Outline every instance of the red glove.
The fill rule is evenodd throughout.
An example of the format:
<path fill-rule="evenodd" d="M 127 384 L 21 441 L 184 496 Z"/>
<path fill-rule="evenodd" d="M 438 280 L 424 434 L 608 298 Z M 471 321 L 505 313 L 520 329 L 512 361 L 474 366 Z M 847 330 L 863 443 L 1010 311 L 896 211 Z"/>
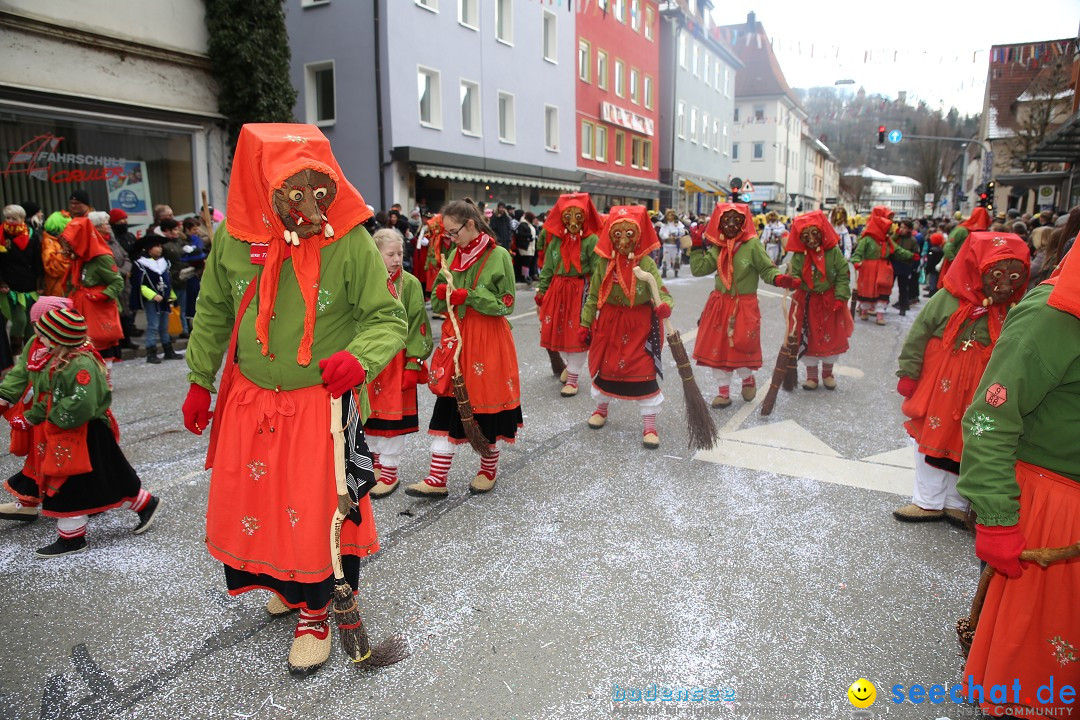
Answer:
<path fill-rule="evenodd" d="M 435 294 L 438 299 L 445 301 L 448 287 L 446 284 L 439 284 L 435 289 Z"/>
<path fill-rule="evenodd" d="M 465 288 L 457 288 L 449 295 L 449 301 L 450 305 L 457 306 L 464 304 L 469 291 Z"/>
<path fill-rule="evenodd" d="M 909 398 L 913 396 L 918 386 L 918 380 L 905 376 L 899 378 L 897 386 L 897 392 L 905 398 Z"/>
<path fill-rule="evenodd" d="M 534 296 L 534 302 L 538 307 L 542 306 L 543 301 L 543 297 L 544 297 L 542 293 L 536 293 Z"/>
<path fill-rule="evenodd" d="M 921 259 L 921 255 L 918 253 L 914 253 L 912 258 L 912 262 L 919 262 Z"/>
<path fill-rule="evenodd" d="M 319 361 L 318 365 L 322 372 L 322 380 L 333 398 L 338 398 L 355 387 L 363 383 L 366 377 L 366 372 L 360 362 L 353 354 L 346 350 L 340 350 L 329 357 Z"/>
<path fill-rule="evenodd" d="M 417 387 L 419 378 L 419 371 L 414 369 L 406 369 L 403 374 L 402 379 L 402 391 L 407 392 L 413 390 Z"/>
<path fill-rule="evenodd" d="M 182 407 L 185 429 L 199 436 L 209 425 L 214 413 L 210 411 L 211 399 L 210 391 L 202 386 L 192 383 Z"/>
<path fill-rule="evenodd" d="M 861 262 L 855 262 L 854 261 L 853 266 L 856 270 L 857 271 L 859 271 L 861 267 Z"/>
<path fill-rule="evenodd" d="M 580 344 L 585 346 L 589 346 L 591 342 L 591 332 L 590 328 L 584 327 L 579 327 L 577 334 L 577 338 Z"/>
<path fill-rule="evenodd" d="M 670 317 L 672 312 L 671 308 L 668 304 L 664 303 L 659 303 L 655 308 L 655 312 L 657 316 L 660 320 L 664 320 Z"/>
<path fill-rule="evenodd" d="M 780 274 L 774 280 L 775 286 L 791 290 L 794 290 L 799 288 L 801 284 L 801 279 L 788 275 Z"/>
<path fill-rule="evenodd" d="M 986 526 L 976 523 L 975 555 L 1000 573 L 1011 579 L 1019 578 L 1027 564 L 1019 559 L 1021 552 L 1026 548 L 1026 542 L 1018 526 Z"/>
<path fill-rule="evenodd" d="M 85 297 L 93 301 L 100 301 L 112 299 L 102 292 L 88 290 L 84 290 Z"/>
<path fill-rule="evenodd" d="M 836 298 L 834 302 L 834 312 L 839 312 L 843 310 L 848 304 L 848 300 Z"/>

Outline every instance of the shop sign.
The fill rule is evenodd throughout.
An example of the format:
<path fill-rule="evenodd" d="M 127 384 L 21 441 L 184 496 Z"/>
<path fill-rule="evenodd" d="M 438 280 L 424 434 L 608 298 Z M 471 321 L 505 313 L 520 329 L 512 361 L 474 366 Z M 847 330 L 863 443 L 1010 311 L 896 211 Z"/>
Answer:
<path fill-rule="evenodd" d="M 618 125 L 648 136 L 654 136 L 654 121 L 631 111 L 614 105 L 606 101 L 601 103 L 601 117 L 606 122 Z"/>

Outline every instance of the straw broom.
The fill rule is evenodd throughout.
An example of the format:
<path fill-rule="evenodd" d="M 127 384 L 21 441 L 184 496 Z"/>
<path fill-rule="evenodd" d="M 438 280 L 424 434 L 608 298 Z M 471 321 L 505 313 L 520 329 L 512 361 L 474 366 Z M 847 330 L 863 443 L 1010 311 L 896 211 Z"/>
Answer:
<path fill-rule="evenodd" d="M 562 373 L 566 370 L 566 365 L 562 358 L 560 353 L 552 350 L 547 350 L 551 367 L 554 376 L 561 377 Z"/>
<path fill-rule="evenodd" d="M 774 408 L 777 395 L 781 386 L 788 391 L 793 390 L 797 376 L 797 357 L 799 338 L 797 325 L 792 314 L 785 309 L 786 329 L 785 341 L 781 346 L 773 372 L 770 386 L 761 404 L 760 415 L 769 416 Z M 784 301 L 788 299 L 789 294 L 785 293 Z M 792 377 L 793 370 L 796 375 Z"/>
<path fill-rule="evenodd" d="M 452 275 L 440 257 L 440 271 L 446 280 L 447 289 L 446 294 L 448 308 L 447 312 L 458 340 L 454 353 L 454 366 L 455 374 L 452 379 L 452 383 L 462 425 L 470 444 L 477 453 L 486 458 L 492 456 L 491 446 L 476 422 L 463 375 L 460 366 L 460 355 L 462 351 L 461 333 L 457 315 L 456 308 L 449 304 L 450 295 L 455 289 Z"/>
<path fill-rule="evenodd" d="M 670 350 L 682 381 L 688 436 L 688 448 L 695 450 L 709 450 L 715 447 L 717 440 L 717 429 L 708 407 L 696 382 L 690 360 L 678 331 L 665 318 L 664 328 Z M 649 273 L 636 266 L 633 272 L 638 279 L 648 284 L 654 307 L 660 304 L 661 300 L 655 278 Z"/>
<path fill-rule="evenodd" d="M 338 500 L 331 526 L 331 561 L 335 580 L 332 603 L 342 649 L 354 662 L 368 668 L 381 667 L 393 664 L 408 657 L 409 653 L 406 641 L 401 635 L 390 636 L 375 647 L 371 647 L 352 589 L 344 576 L 341 555 L 341 531 L 344 520 L 352 506 L 346 482 L 345 457 L 345 429 L 342 423 L 342 401 L 340 397 L 331 399 L 331 423 L 335 468 L 335 481 Z"/>

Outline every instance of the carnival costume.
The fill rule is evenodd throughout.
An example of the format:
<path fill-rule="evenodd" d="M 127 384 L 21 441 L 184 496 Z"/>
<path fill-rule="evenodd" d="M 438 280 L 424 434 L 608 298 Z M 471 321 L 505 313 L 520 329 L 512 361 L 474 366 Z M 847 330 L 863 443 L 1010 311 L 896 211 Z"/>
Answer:
<path fill-rule="evenodd" d="M 88 335 L 95 348 L 99 351 L 112 347 L 124 336 L 120 321 L 118 299 L 123 290 L 124 282 L 111 249 L 105 239 L 101 236 L 88 218 L 80 217 L 71 220 L 61 234 L 61 240 L 67 243 L 72 255 L 66 283 L 66 295 L 72 300 L 75 309 L 83 315 L 87 324 Z"/>
<path fill-rule="evenodd" d="M 942 287 L 950 265 L 954 260 L 970 233 L 986 231 L 992 223 L 991 216 L 985 207 L 979 206 L 974 208 L 970 216 L 965 220 L 957 225 L 949 234 L 948 238 L 943 247 L 944 258 L 940 270 L 938 288 Z"/>
<path fill-rule="evenodd" d="M 873 209 L 855 250 L 851 256 L 851 261 L 857 271 L 856 293 L 859 303 L 859 312 L 861 319 L 868 320 L 870 311 L 875 312 L 877 325 L 885 325 L 885 315 L 895 276 L 891 262 L 893 258 L 904 261 L 917 260 L 919 256 L 896 246 L 890 236 L 893 211 L 882 205 Z"/>

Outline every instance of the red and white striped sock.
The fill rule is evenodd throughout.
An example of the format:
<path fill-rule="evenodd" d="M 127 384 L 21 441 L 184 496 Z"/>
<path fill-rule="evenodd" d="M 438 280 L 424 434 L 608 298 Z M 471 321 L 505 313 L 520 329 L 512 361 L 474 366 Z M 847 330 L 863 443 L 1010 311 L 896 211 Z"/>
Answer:
<path fill-rule="evenodd" d="M 445 487 L 447 483 L 447 477 L 450 470 L 453 458 L 452 454 L 433 453 L 431 455 L 431 462 L 429 474 L 424 480 L 425 483 L 434 487 Z"/>
<path fill-rule="evenodd" d="M 752 374 L 750 376 L 742 380 L 742 387 L 755 387 L 756 385 L 755 378 Z"/>
<path fill-rule="evenodd" d="M 136 512 L 141 512 L 146 506 L 151 498 L 151 494 L 143 488 L 140 488 L 138 495 L 131 505 L 131 509 Z"/>
<path fill-rule="evenodd" d="M 607 418 L 608 414 L 609 403 L 599 403 L 593 413 L 602 417 Z"/>
<path fill-rule="evenodd" d="M 568 372 L 566 385 L 568 386 L 577 387 L 578 385 L 579 374 L 571 373 Z"/>
<path fill-rule="evenodd" d="M 329 635 L 328 610 L 329 605 L 319 610 L 311 610 L 307 608 L 301 607 L 297 624 L 294 634 L 297 637 L 303 634 L 311 634 L 321 641 Z"/>
<path fill-rule="evenodd" d="M 58 534 L 61 539 L 73 539 L 85 536 L 87 527 L 85 523 L 76 529 L 66 531 L 58 527 Z"/>
<path fill-rule="evenodd" d="M 833 372 L 834 364 L 830 363 L 822 363 L 822 373 L 824 378 L 833 378 Z"/>
<path fill-rule="evenodd" d="M 643 434 L 647 434 L 651 433 L 656 434 L 656 420 L 657 416 L 654 412 L 653 414 L 642 415 L 644 426 Z"/>
<path fill-rule="evenodd" d="M 380 468 L 381 475 L 380 476 L 379 482 L 383 483 L 387 485 L 392 485 L 396 483 L 398 479 L 398 467 L 382 466 Z"/>
<path fill-rule="evenodd" d="M 17 498 L 15 501 L 15 505 L 18 507 L 33 508 L 39 507 L 41 501 L 37 499 L 30 500 L 30 499 Z"/>
<path fill-rule="evenodd" d="M 380 454 L 375 452 L 371 453 L 373 464 L 374 469 L 378 470 L 382 470 L 382 466 L 380 462 Z"/>
<path fill-rule="evenodd" d="M 818 364 L 812 365 L 806 365 L 806 375 L 807 381 L 817 383 L 819 379 L 818 370 Z"/>
<path fill-rule="evenodd" d="M 486 476 L 489 480 L 494 480 L 496 476 L 500 452 L 495 445 L 491 446 L 492 457 L 481 457 L 481 464 L 479 474 Z"/>
<path fill-rule="evenodd" d="M 730 386 L 728 385 L 718 386 L 718 396 L 726 399 L 730 399 Z"/>

